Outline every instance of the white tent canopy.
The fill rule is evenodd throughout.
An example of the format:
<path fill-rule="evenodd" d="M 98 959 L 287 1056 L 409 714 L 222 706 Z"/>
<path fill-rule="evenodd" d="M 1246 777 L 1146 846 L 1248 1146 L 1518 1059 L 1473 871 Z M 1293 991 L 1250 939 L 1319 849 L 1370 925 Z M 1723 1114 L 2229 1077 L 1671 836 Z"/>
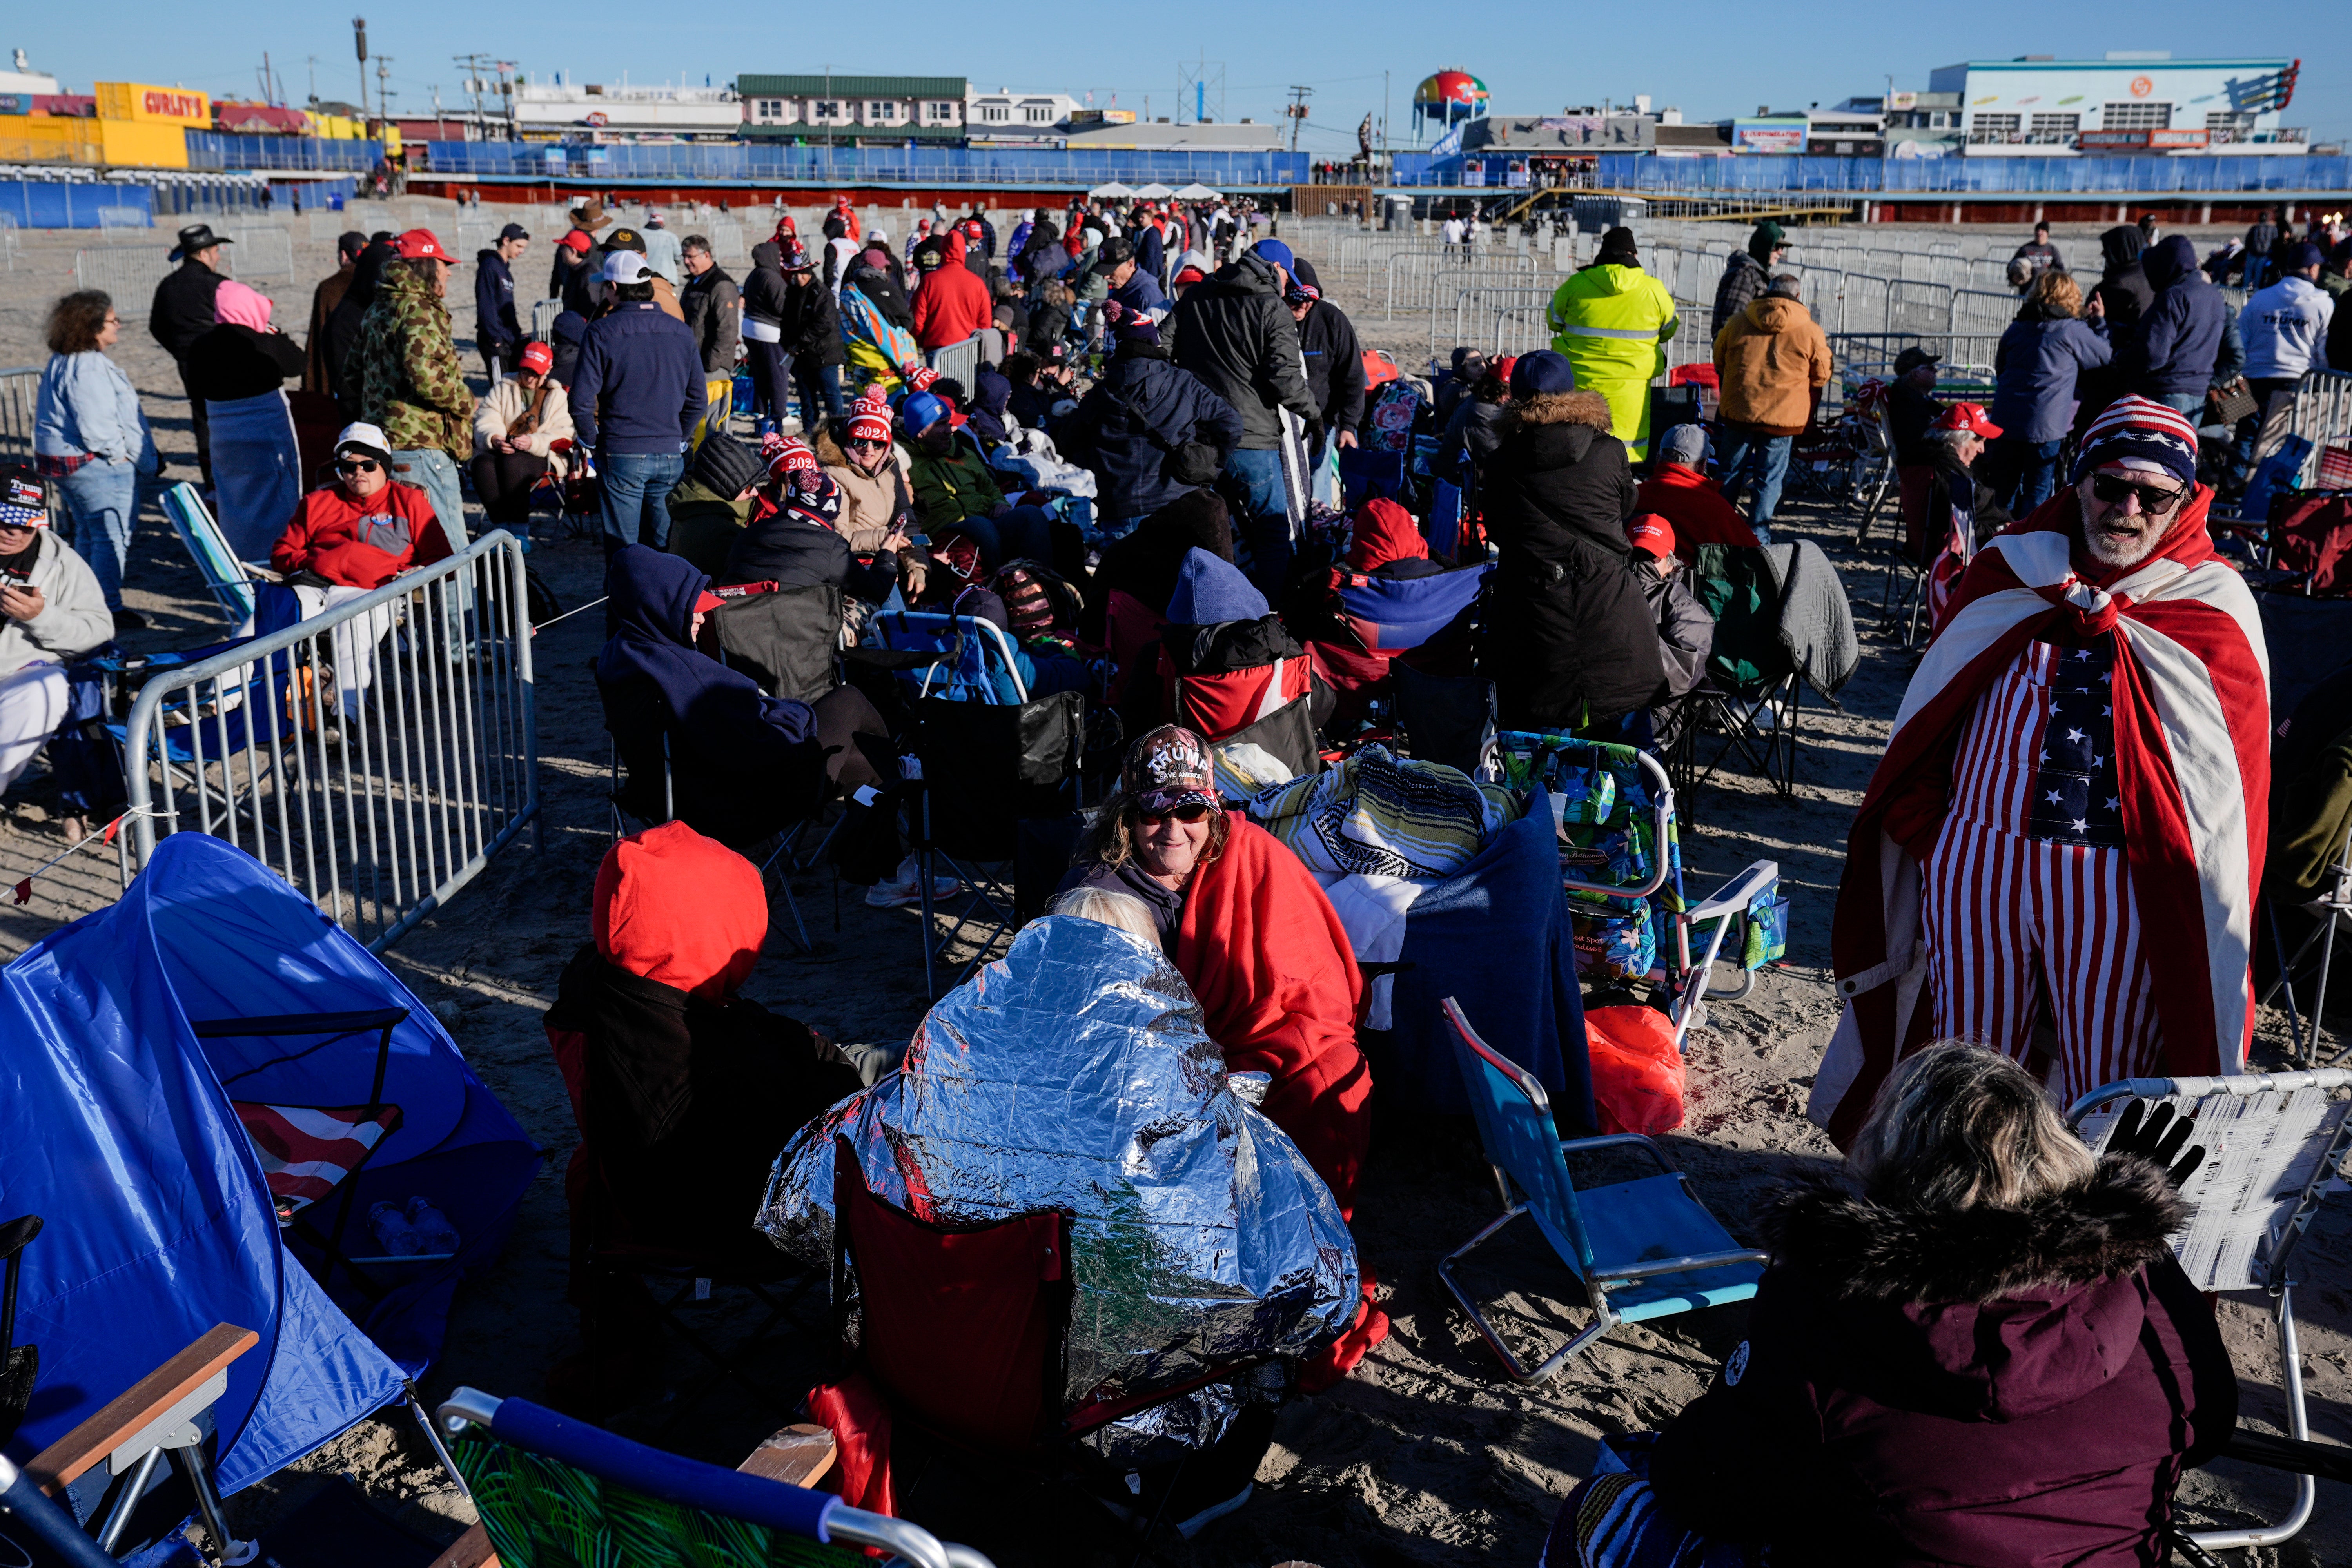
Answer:
<path fill-rule="evenodd" d="M 1123 199 L 1133 197 L 1137 193 L 1127 185 L 1115 181 L 1096 187 L 1089 191 L 1088 195 L 1093 198 Z"/>
<path fill-rule="evenodd" d="M 1131 195 L 1143 199 L 1162 199 L 1173 196 L 1177 194 L 1170 187 L 1155 182 L 1135 191 Z"/>
<path fill-rule="evenodd" d="M 1178 199 L 1192 201 L 1218 199 L 1222 193 L 1196 182 L 1172 192 L 1173 196 Z"/>

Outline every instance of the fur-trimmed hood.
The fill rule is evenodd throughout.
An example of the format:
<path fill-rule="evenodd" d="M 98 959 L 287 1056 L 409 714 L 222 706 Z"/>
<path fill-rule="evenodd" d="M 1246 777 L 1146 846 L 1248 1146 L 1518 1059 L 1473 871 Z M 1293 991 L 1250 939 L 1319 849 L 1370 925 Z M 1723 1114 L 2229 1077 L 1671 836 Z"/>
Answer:
<path fill-rule="evenodd" d="M 1811 1298 L 1822 1326 L 1882 1401 L 1963 1419 L 2016 1420 L 2075 1400 L 2117 1375 L 2130 1360 L 2149 1313 L 2144 1268 L 2163 1259 L 2186 1211 L 2157 1166 L 2135 1157 L 2109 1157 L 2084 1189 L 2019 1210 L 1927 1211 L 1890 1206 L 1826 1182 L 1800 1186 L 1763 1216 L 1761 1227 L 1780 1272 Z"/>
<path fill-rule="evenodd" d="M 1581 426 L 1604 433 L 1612 429 L 1612 416 L 1606 398 L 1598 392 L 1578 390 L 1540 395 L 1516 405 L 1510 413 L 1515 425 L 1528 426 L 1558 424 Z"/>
<path fill-rule="evenodd" d="M 2159 1168 L 2143 1158 L 2118 1155 L 2104 1159 L 2084 1188 L 2022 1209 L 1923 1210 L 1882 1205 L 1834 1182 L 1810 1183 L 1795 1188 L 1761 1217 L 1761 1227 L 1775 1255 L 1809 1270 L 1845 1299 L 1877 1299 L 1906 1303 L 1985 1303 L 2024 1293 L 2063 1289 L 2135 1270 L 2166 1253 L 2168 1237 L 2185 1222 L 2187 1211 Z"/>

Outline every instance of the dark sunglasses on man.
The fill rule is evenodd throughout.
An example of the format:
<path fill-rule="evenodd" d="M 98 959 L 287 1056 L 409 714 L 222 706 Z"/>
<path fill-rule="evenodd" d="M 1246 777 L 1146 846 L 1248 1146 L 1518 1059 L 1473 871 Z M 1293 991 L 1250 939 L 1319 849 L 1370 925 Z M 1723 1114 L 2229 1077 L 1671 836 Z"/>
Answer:
<path fill-rule="evenodd" d="M 887 448 L 892 444 L 888 439 L 860 438 L 852 437 L 845 444 L 846 447 L 852 449 L 869 449 L 876 450 Z"/>
<path fill-rule="evenodd" d="M 1189 802 L 1166 812 L 1157 812 L 1139 808 L 1139 820 L 1144 825 L 1155 825 L 1171 817 L 1180 822 L 1190 824 L 1203 820 L 1210 813 L 1211 807 L 1198 802 Z"/>
<path fill-rule="evenodd" d="M 377 471 L 381 466 L 375 460 L 361 458 L 338 458 L 335 463 L 335 470 L 341 475 L 356 475 Z"/>
<path fill-rule="evenodd" d="M 2121 505 L 2128 496 L 2136 496 L 2143 511 L 2150 515 L 2163 515 L 2179 504 L 2188 493 L 2187 487 L 2171 489 L 2137 484 L 2110 474 L 2097 473 L 2092 476 L 2093 493 L 2099 501 L 2107 505 Z"/>

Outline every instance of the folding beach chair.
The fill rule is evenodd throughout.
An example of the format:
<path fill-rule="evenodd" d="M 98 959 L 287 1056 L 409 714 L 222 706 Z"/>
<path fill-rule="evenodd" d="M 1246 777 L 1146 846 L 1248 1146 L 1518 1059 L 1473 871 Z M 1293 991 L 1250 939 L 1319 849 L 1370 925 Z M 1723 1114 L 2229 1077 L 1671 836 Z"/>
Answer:
<path fill-rule="evenodd" d="M 2172 1244 L 2176 1257 L 2195 1288 L 2209 1292 L 2260 1292 L 2267 1297 L 2279 1340 L 2288 1436 L 2298 1442 L 2308 1437 L 2303 1371 L 2293 1308 L 2294 1253 L 2352 1150 L 2352 1070 L 2325 1069 L 2211 1078 L 2137 1079 L 2110 1082 L 2082 1097 L 2068 1112 L 2068 1122 L 2094 1150 L 2103 1149 L 2125 1109 L 2135 1098 L 2165 1102 L 2196 1121 L 2192 1142 L 2206 1148 L 2206 1158 L 2180 1189 L 2193 1217 Z M 2307 1473 L 2298 1478 L 2295 1501 L 2284 1520 L 2257 1527 L 2187 1532 L 2187 1540 L 2203 1552 L 2280 1545 L 2304 1529 L 2315 1507 L 2316 1488 Z"/>
<path fill-rule="evenodd" d="M 1483 1147 L 1507 1205 L 1503 1214 L 1439 1263 L 1440 1279 L 1516 1382 L 1548 1381 L 1569 1359 L 1612 1327 L 1752 1298 L 1769 1255 L 1740 1247 L 1694 1195 L 1653 1140 L 1634 1133 L 1561 1141 L 1545 1091 L 1536 1079 L 1478 1038 L 1454 998 L 1443 1002 Z M 1524 1365 L 1455 1275 L 1459 1261 L 1523 1214 L 1533 1217 L 1540 1234 L 1580 1285 L 1594 1321 L 1532 1369 Z M 1568 1154 L 1615 1147 L 1640 1148 L 1656 1161 L 1660 1174 L 1580 1189 L 1569 1169 Z"/>
<path fill-rule="evenodd" d="M 462 1386 L 438 1407 L 439 1421 L 482 1517 L 479 1538 L 466 1537 L 440 1562 L 455 1565 L 462 1547 L 478 1565 L 491 1550 L 503 1563 L 627 1563 L 632 1568 L 759 1568 L 771 1564 L 854 1565 L 866 1561 L 858 1548 L 877 1547 L 918 1568 L 990 1568 L 989 1559 L 967 1547 L 947 1545 L 911 1522 L 849 1507 L 837 1496 L 772 1476 L 765 1443 L 740 1469 L 730 1470 L 653 1449 L 519 1398 L 501 1399 Z"/>
<path fill-rule="evenodd" d="M 1696 595 L 1717 622 L 1713 647 L 1703 679 L 1690 692 L 1660 710 L 1663 727 L 1675 738 L 1666 763 L 1677 787 L 1693 795 L 1726 762 L 1735 758 L 1785 798 L 1793 795 L 1804 680 L 1780 638 L 1782 594 L 1761 549 L 1708 545 L 1700 547 L 1696 567 Z"/>
<path fill-rule="evenodd" d="M 257 579 L 254 567 L 236 560 L 211 513 L 194 485 L 183 482 L 167 489 L 162 499 L 162 508 L 202 576 L 206 588 L 232 626 L 241 626 L 254 616 L 255 605 L 254 581 L 276 578 Z"/>
<path fill-rule="evenodd" d="M 1788 900 L 1780 894 L 1776 861 L 1755 861 L 1695 906 L 1685 900 L 1675 792 L 1658 759 L 1633 747 L 1561 735 L 1505 731 L 1496 736 L 1489 777 L 1519 789 L 1540 784 L 1560 814 L 1562 886 L 1568 897 L 1580 976 L 1601 983 L 1643 981 L 1666 1000 L 1678 1048 L 1691 1026 L 1704 1022 L 1708 1001 L 1741 1001 L 1752 992 L 1756 970 L 1786 955 Z M 1716 990 L 1713 972 L 1728 943 L 1743 975 L 1734 989 Z"/>
<path fill-rule="evenodd" d="M 2319 1033 L 2332 975 L 2332 963 L 2337 935 L 2352 923 L 2352 836 L 2341 846 L 2318 896 L 2300 906 L 2314 924 L 2291 955 L 2284 951 L 2276 907 L 2265 902 L 2273 944 L 2279 959 L 2279 971 L 2262 1000 L 2264 1005 L 2282 995 L 2288 1014 L 2291 1042 L 2296 1058 L 2307 1068 L 2332 1066 L 2351 1047 L 2340 1044 L 2324 1064 L 2319 1058 Z M 2296 976 L 2316 947 L 2318 953 L 2317 971 L 2306 1007 L 2298 1005 Z"/>

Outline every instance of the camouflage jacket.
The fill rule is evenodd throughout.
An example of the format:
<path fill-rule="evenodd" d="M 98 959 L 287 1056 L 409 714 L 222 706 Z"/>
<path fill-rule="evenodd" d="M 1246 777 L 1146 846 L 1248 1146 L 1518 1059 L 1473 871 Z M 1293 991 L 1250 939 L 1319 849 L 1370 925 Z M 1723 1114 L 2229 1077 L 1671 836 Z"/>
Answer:
<path fill-rule="evenodd" d="M 346 364 L 346 400 L 361 420 L 381 426 L 394 450 L 440 449 L 462 465 L 472 457 L 475 399 L 466 385 L 453 341 L 449 310 L 429 284 L 396 263 L 387 267 Z"/>

